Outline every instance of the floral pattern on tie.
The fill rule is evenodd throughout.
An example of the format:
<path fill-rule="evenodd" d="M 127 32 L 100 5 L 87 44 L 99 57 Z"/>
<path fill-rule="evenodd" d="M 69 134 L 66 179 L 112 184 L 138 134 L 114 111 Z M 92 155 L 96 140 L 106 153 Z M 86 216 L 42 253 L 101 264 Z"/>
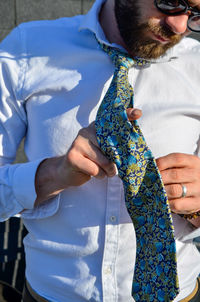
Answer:
<path fill-rule="evenodd" d="M 126 207 L 135 227 L 137 244 L 136 259 L 132 290 L 132 295 L 136 302 L 172 302 L 179 292 L 177 273 L 176 251 L 171 214 L 166 193 L 154 158 L 146 143 L 141 131 L 138 125 L 137 121 L 129 122 L 127 118 L 126 109 L 133 106 L 133 89 L 128 81 L 128 69 L 134 65 L 143 66 L 147 62 L 138 59 L 134 60 L 118 50 L 105 45 L 101 45 L 102 49 L 110 56 L 115 66 L 115 70 L 112 82 L 99 108 L 95 122 L 97 139 L 101 149 L 108 158 L 115 163 L 118 169 L 119 175 L 123 182 L 125 194 Z"/>

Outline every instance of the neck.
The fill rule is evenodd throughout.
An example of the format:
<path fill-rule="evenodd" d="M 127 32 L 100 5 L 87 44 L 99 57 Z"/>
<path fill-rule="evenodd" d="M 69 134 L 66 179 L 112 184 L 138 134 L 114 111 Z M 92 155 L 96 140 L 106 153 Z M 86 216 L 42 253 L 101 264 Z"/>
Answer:
<path fill-rule="evenodd" d="M 126 48 L 122 38 L 121 38 L 117 23 L 115 16 L 114 7 L 115 4 L 114 3 L 115 0 L 107 0 L 103 5 L 101 9 L 99 17 L 99 21 L 106 37 L 109 42 L 118 44 Z"/>

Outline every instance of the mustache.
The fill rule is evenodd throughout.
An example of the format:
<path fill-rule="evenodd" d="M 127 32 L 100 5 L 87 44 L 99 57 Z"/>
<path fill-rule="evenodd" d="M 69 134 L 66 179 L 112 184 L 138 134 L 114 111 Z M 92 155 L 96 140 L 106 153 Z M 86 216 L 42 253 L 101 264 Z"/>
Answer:
<path fill-rule="evenodd" d="M 168 26 L 164 24 L 162 25 L 148 23 L 144 23 L 139 25 L 137 24 L 130 24 L 130 25 L 126 27 L 126 32 L 123 33 L 126 38 L 126 42 L 127 40 L 130 44 L 128 45 L 131 45 L 133 41 L 138 40 L 139 40 L 139 36 L 140 38 L 142 34 L 145 38 L 145 33 L 147 33 L 150 31 L 156 35 L 162 36 L 164 39 L 168 39 L 171 43 L 178 43 L 182 38 L 182 36 L 183 35 L 174 33 Z"/>
<path fill-rule="evenodd" d="M 178 34 L 176 34 L 166 25 L 158 25 L 152 26 L 154 25 L 148 25 L 147 27 L 154 33 L 161 36 L 166 39 L 168 39 L 172 41 L 179 41 L 181 39 L 182 35 Z"/>

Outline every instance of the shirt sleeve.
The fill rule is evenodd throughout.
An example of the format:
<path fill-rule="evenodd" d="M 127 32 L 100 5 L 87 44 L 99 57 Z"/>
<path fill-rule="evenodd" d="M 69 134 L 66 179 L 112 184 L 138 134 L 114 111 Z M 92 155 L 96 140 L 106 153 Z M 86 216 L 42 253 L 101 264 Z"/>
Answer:
<path fill-rule="evenodd" d="M 20 164 L 10 165 L 8 164 L 0 167 L 0 221 L 3 221 L 25 209 L 33 209 L 36 197 L 35 186 L 34 187 L 35 179 L 35 175 L 37 168 L 41 161 L 42 160 L 37 160 L 37 161 Z"/>
<path fill-rule="evenodd" d="M 21 36 L 20 28 L 17 27 L 6 37 L 0 45 L 0 221 L 3 221 L 19 213 L 25 209 L 27 209 L 27 215 L 25 210 L 23 216 L 38 216 L 37 209 L 34 209 L 34 203 L 36 198 L 35 185 L 35 177 L 36 171 L 39 165 L 44 158 L 36 160 L 32 162 L 17 164 L 11 164 L 15 159 L 17 150 L 22 139 L 25 137 L 27 128 L 27 120 L 25 102 L 27 101 L 23 99 L 23 86 L 26 74 L 27 62 L 24 42 Z M 44 216 L 48 216 L 48 206 L 47 204 L 44 211 Z M 49 215 L 52 215 L 52 206 L 49 206 Z M 57 206 L 57 202 L 53 208 L 55 212 Z M 42 211 L 40 210 L 40 217 L 42 217 Z"/>
<path fill-rule="evenodd" d="M 16 151 L 22 139 L 25 135 L 27 122 L 26 117 L 26 112 L 24 104 L 20 96 L 21 89 L 23 85 L 24 69 L 23 46 L 20 35 L 20 31 L 17 27 L 6 37 L 0 45 L 0 167 L 0 221 L 4 220 L 21 211 L 26 207 L 31 208 L 33 207 L 35 196 L 33 185 L 33 181 L 35 170 L 38 164 L 21 164 L 11 165 L 16 156 Z M 28 190 L 30 194 L 26 194 Z"/>

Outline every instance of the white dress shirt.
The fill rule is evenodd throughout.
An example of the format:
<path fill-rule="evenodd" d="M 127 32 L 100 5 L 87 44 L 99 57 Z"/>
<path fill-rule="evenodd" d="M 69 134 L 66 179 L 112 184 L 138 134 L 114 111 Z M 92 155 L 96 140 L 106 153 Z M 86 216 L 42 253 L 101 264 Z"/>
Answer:
<path fill-rule="evenodd" d="M 24 240 L 27 265 L 26 276 L 33 289 L 39 294 L 54 302 L 79 302 L 83 301 L 114 302 L 132 302 L 131 287 L 133 276 L 136 246 L 134 228 L 125 207 L 122 182 L 117 176 L 100 180 L 93 178 L 87 183 L 79 187 L 71 187 L 38 208 L 33 208 L 36 196 L 34 184 L 35 173 L 40 162 L 45 158 L 65 154 L 81 128 L 94 121 L 98 107 L 109 86 L 113 75 L 114 67 L 109 57 L 100 49 L 95 37 L 109 45 L 98 21 L 98 14 L 103 1 L 97 0 L 89 13 L 85 16 L 79 16 L 51 21 L 37 21 L 19 25 L 0 45 L 0 164 L 0 217 L 2 221 L 26 208 L 22 215 L 29 233 Z M 199 155 L 200 116 L 200 44 L 195 40 L 187 38 L 160 59 L 152 61 L 146 68 L 132 68 L 129 73 L 129 79 L 135 90 L 134 107 L 142 109 L 143 115 L 139 122 L 145 138 L 156 158 L 172 152 L 180 152 Z M 192 242 L 192 238 L 199 236 L 200 231 L 178 215 L 173 215 L 177 250 L 179 279 L 181 291 L 175 302 L 185 297 L 194 289 L 196 279 L 200 271 L 200 255 Z M 25 135 L 25 151 L 29 162 L 24 164 L 9 165 L 15 159 L 17 147 Z"/>

